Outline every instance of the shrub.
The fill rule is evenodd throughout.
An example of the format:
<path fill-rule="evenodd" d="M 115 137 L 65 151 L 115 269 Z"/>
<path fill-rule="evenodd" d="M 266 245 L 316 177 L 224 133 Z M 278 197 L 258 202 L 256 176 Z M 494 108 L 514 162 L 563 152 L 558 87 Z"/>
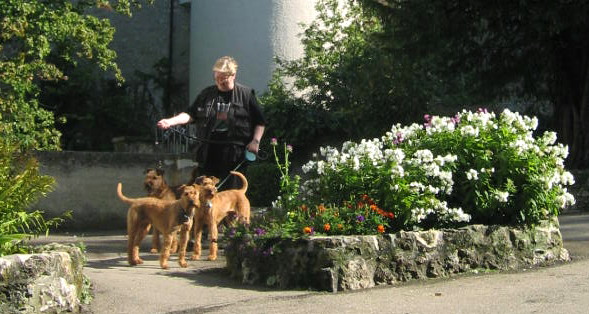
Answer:
<path fill-rule="evenodd" d="M 260 161 L 261 162 L 254 163 L 248 166 L 247 170 L 247 174 L 249 186 L 247 193 L 252 206 L 259 207 L 265 207 L 270 206 L 273 200 L 275 200 L 279 192 L 278 188 L 279 184 L 279 173 L 274 163 L 270 162 Z"/>
<path fill-rule="evenodd" d="M 41 211 L 27 211 L 28 207 L 51 190 L 55 180 L 49 176 L 43 176 L 39 174 L 37 161 L 32 157 L 18 151 L 17 146 L 6 141 L 0 139 L 0 256 L 27 251 L 23 241 L 33 236 L 48 232 L 49 228 L 57 225 L 65 219 L 59 217 L 47 220 L 43 216 Z M 68 212 L 64 217 L 70 216 Z"/>
<path fill-rule="evenodd" d="M 425 116 L 425 123 L 407 126 L 395 125 L 381 138 L 344 143 L 340 150 L 330 147 L 321 148 L 320 154 L 303 166 L 305 181 L 288 173 L 288 145 L 282 162 L 274 149 L 278 167 L 281 171 L 281 196 L 275 201 L 271 210 L 253 224 L 230 232 L 235 234 L 252 233 L 259 235 L 297 237 L 312 234 L 373 234 L 402 230 L 453 227 L 474 223 L 512 225 L 533 225 L 546 218 L 558 215 L 561 209 L 576 202 L 565 186 L 574 184 L 574 178 L 563 166 L 568 153 L 567 147 L 557 143 L 555 132 L 546 132 L 537 138 L 533 135 L 538 120 L 505 110 L 499 116 L 480 108 L 477 112 L 463 111 L 453 117 Z"/>

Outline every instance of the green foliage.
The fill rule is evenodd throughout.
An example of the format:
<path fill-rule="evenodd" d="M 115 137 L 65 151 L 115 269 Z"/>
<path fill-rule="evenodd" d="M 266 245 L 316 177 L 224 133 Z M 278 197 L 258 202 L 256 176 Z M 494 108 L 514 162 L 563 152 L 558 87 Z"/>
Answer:
<path fill-rule="evenodd" d="M 586 87 L 589 64 L 586 60 L 589 53 L 589 19 L 589 2 L 585 0 L 523 1 L 500 0 L 496 1 L 474 0 L 470 1 L 422 0 L 409 1 L 371 0 L 360 0 L 363 4 L 374 10 L 383 22 L 382 44 L 403 60 L 429 72 L 443 88 L 437 95 L 448 95 L 465 94 L 468 100 L 460 102 L 459 98 L 445 97 L 441 103 L 445 106 L 468 103 L 490 103 L 501 102 L 510 109 L 544 118 L 551 124 L 542 124 L 557 131 L 563 142 L 571 147 L 570 162 L 576 166 L 586 166 L 589 162 L 587 146 L 585 117 L 576 113 L 584 112 L 589 104 Z"/>
<path fill-rule="evenodd" d="M 340 150 L 330 147 L 321 147 L 320 154 L 303 166 L 305 180 L 289 174 L 288 147 L 283 160 L 275 153 L 277 165 L 281 172 L 281 194 L 267 213 L 250 226 L 242 226 L 238 229 L 229 231 L 231 236 L 254 234 L 258 237 L 298 237 L 316 234 L 332 235 L 349 234 L 373 234 L 403 230 L 455 227 L 468 224 L 535 225 L 549 217 L 558 215 L 560 210 L 576 202 L 565 186 L 574 184 L 574 178 L 564 167 L 564 161 L 568 153 L 568 148 L 557 142 L 555 132 L 546 132 L 537 137 L 533 135 L 539 120 L 505 110 L 499 116 L 480 108 L 477 112 L 463 111 L 452 117 L 425 116 L 425 124 L 395 125 L 383 137 L 357 142 L 345 142 Z"/>
<path fill-rule="evenodd" d="M 34 158 L 18 152 L 19 148 L 4 139 L 0 143 L 0 256 L 25 251 L 22 240 L 48 232 L 49 228 L 57 226 L 64 218 L 55 218 L 47 220 L 43 217 L 41 210 L 29 211 L 27 209 L 52 189 L 54 182 L 52 177 L 40 175 L 38 169 L 38 163 Z M 65 218 L 70 214 L 66 213 Z"/>
<path fill-rule="evenodd" d="M 317 20 L 306 26 L 301 38 L 304 48 L 304 57 L 293 61 L 277 60 L 278 67 L 269 86 L 269 91 L 261 98 L 269 122 L 268 132 L 297 146 L 311 142 L 322 134 L 340 139 L 376 136 L 389 127 L 392 120 L 399 122 L 413 121 L 419 116 L 430 91 L 425 88 L 410 66 L 405 65 L 386 49 L 378 39 L 382 31 L 382 24 L 370 10 L 365 9 L 356 1 L 321 0 L 316 2 Z"/>
<path fill-rule="evenodd" d="M 76 67 L 64 65 L 64 72 L 68 74 L 68 80 L 61 81 L 43 82 L 40 99 L 43 103 L 51 104 L 51 111 L 58 117 L 63 117 L 67 120 L 57 126 L 62 135 L 62 148 L 67 150 L 112 151 L 113 147 L 112 138 L 120 136 L 142 140 L 153 139 L 154 125 L 158 118 L 164 115 L 156 105 L 158 99 L 150 92 L 155 89 L 166 89 L 157 79 L 166 71 L 167 63 L 160 61 L 153 68 L 159 72 L 154 75 L 139 72 L 128 78 L 122 84 L 113 79 L 105 78 L 99 71 L 94 64 L 80 61 Z"/>
<path fill-rule="evenodd" d="M 267 207 L 271 205 L 272 201 L 274 201 L 279 194 L 279 172 L 274 164 L 270 162 L 257 162 L 247 167 L 247 175 L 249 186 L 247 193 L 252 206 L 257 207 Z"/>
<path fill-rule="evenodd" d="M 107 10 L 113 10 L 110 1 L 96 0 L 74 1 L 64 0 L 48 1 L 32 0 L 28 1 L 14 0 L 3 0 L 0 9 L 0 120 L 2 127 L 0 135 L 5 138 L 10 138 L 21 144 L 20 148 L 25 150 L 32 149 L 51 150 L 60 148 L 59 138 L 60 134 L 55 127 L 55 119 L 53 113 L 45 108 L 38 100 L 40 82 L 68 79 L 56 64 L 55 60 L 75 65 L 81 60 L 91 60 L 102 69 L 113 71 L 117 80 L 122 81 L 122 76 L 115 62 L 116 53 L 107 46 L 113 39 L 114 30 L 107 19 L 99 19 L 86 13 L 87 9 L 95 7 Z M 113 1 L 115 10 L 130 14 L 130 7 L 140 5 L 140 1 L 132 0 Z"/>

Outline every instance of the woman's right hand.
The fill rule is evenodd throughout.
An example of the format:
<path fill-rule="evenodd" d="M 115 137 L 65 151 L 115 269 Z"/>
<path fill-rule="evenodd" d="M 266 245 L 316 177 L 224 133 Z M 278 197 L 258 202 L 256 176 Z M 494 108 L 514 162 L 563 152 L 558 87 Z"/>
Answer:
<path fill-rule="evenodd" d="M 167 129 L 171 127 L 172 125 L 169 121 L 169 119 L 161 119 L 161 120 L 157 122 L 157 127 L 161 129 Z"/>

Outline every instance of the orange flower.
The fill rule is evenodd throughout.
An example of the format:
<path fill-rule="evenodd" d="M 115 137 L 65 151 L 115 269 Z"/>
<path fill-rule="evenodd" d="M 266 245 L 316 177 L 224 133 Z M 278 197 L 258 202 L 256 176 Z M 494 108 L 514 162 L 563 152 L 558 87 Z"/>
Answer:
<path fill-rule="evenodd" d="M 385 229 L 383 225 L 381 224 L 380 223 L 377 227 L 377 231 L 380 233 L 384 233 Z"/>
<path fill-rule="evenodd" d="M 388 218 L 393 219 L 395 217 L 394 213 L 390 212 L 388 212 L 387 215 Z"/>
<path fill-rule="evenodd" d="M 341 224 L 337 224 L 337 228 L 341 230 L 343 229 L 343 225 Z"/>
<path fill-rule="evenodd" d="M 308 208 L 306 208 L 308 207 L 304 204 L 300 206 L 301 210 L 306 212 Z"/>
<path fill-rule="evenodd" d="M 330 231 L 331 227 L 329 223 L 325 223 L 327 224 L 324 224 L 323 229 L 326 231 Z"/>
<path fill-rule="evenodd" d="M 379 210 L 378 206 L 374 205 L 376 204 L 371 204 L 373 205 L 370 205 L 370 209 L 374 211 L 378 211 Z"/>
<path fill-rule="evenodd" d="M 318 211 L 321 213 L 325 211 L 326 209 L 324 205 L 322 204 L 321 203 L 318 207 Z"/>
<path fill-rule="evenodd" d="M 304 226 L 303 231 L 305 234 L 310 234 L 312 231 L 313 230 L 309 227 L 305 227 Z"/>

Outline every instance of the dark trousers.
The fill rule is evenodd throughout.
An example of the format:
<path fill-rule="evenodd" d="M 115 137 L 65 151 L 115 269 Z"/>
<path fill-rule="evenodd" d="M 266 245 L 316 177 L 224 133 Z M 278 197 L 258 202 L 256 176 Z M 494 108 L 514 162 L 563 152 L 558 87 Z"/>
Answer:
<path fill-rule="evenodd" d="M 228 172 L 235 170 L 245 174 L 247 167 L 247 162 L 244 162 L 244 152 L 245 148 L 241 146 L 232 144 L 209 144 L 206 159 L 201 168 L 201 175 L 214 176 L 218 178 L 223 182 L 218 190 L 239 189 L 242 185 L 239 177 L 232 175 Z"/>

